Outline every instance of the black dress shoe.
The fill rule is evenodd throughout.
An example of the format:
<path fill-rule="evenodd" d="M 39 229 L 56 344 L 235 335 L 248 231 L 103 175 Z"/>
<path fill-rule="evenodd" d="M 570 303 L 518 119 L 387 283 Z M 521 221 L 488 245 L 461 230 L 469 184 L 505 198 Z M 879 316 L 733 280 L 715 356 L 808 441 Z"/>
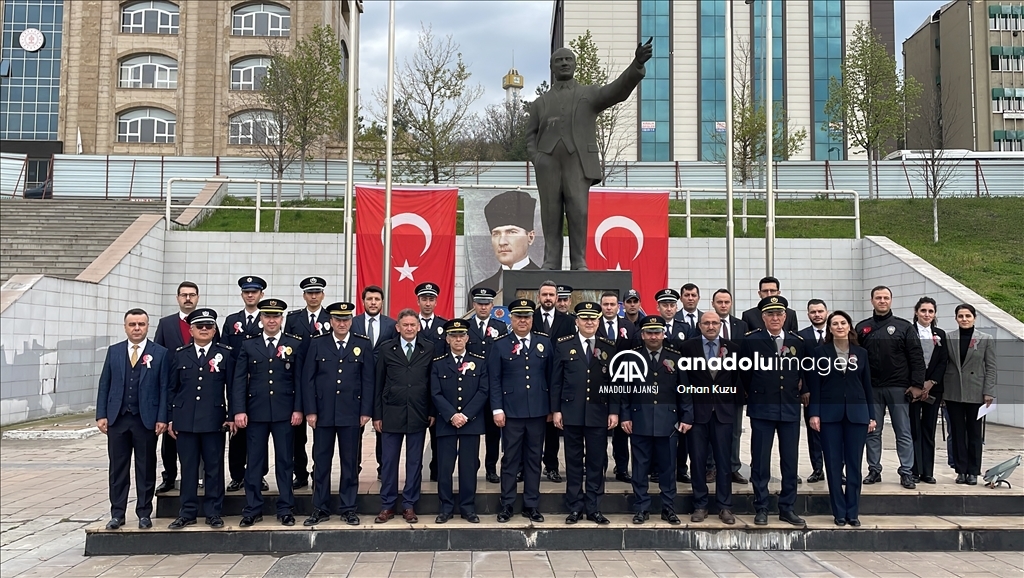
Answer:
<path fill-rule="evenodd" d="M 749 480 L 742 475 L 739 471 L 736 471 L 731 474 L 732 483 L 737 484 L 742 484 L 744 485 L 749 483 Z"/>
<path fill-rule="evenodd" d="M 586 518 L 600 525 L 607 525 L 611 523 L 600 511 L 589 514 L 587 514 Z"/>
<path fill-rule="evenodd" d="M 348 511 L 341 514 L 341 518 L 344 519 L 347 525 L 360 525 L 360 519 L 357 514 L 353 511 Z"/>
<path fill-rule="evenodd" d="M 909 475 L 900 475 L 901 486 L 906 489 L 915 489 L 916 485 L 911 476 Z"/>
<path fill-rule="evenodd" d="M 470 514 L 462 515 L 463 519 L 470 523 L 476 524 L 480 523 L 480 518 L 475 512 Z"/>
<path fill-rule="evenodd" d="M 911 478 L 915 484 L 920 482 L 920 476 L 916 474 L 912 474 Z"/>
<path fill-rule="evenodd" d="M 957 484 L 965 484 L 966 482 L 966 475 L 964 474 L 957 474 L 957 476 L 955 482 Z"/>
<path fill-rule="evenodd" d="M 328 512 L 319 509 L 315 509 L 312 513 L 302 524 L 307 527 L 313 526 L 321 522 L 329 520 L 330 516 Z"/>
<path fill-rule="evenodd" d="M 522 510 L 522 516 L 528 518 L 533 522 L 539 523 L 544 521 L 544 517 L 537 508 L 531 508 Z"/>
<path fill-rule="evenodd" d="M 808 475 L 807 481 L 809 484 L 816 483 L 824 481 L 825 477 L 824 473 L 820 470 L 815 470 L 809 477 Z"/>
<path fill-rule="evenodd" d="M 261 483 L 261 491 L 265 492 L 269 491 L 269 486 L 265 478 L 262 478 Z"/>
<path fill-rule="evenodd" d="M 936 479 L 932 476 L 921 476 L 920 479 L 921 482 L 929 484 L 936 484 Z"/>
<path fill-rule="evenodd" d="M 224 522 L 220 516 L 213 516 L 206 518 L 205 523 L 209 526 L 213 528 L 224 528 Z"/>
<path fill-rule="evenodd" d="M 660 482 L 660 477 L 659 473 L 655 472 L 654 472 L 650 474 L 650 482 L 656 484 Z"/>
<path fill-rule="evenodd" d="M 169 529 L 176 530 L 181 529 L 187 526 L 196 524 L 196 519 L 186 519 L 182 517 L 178 517 L 172 522 L 168 526 Z"/>
<path fill-rule="evenodd" d="M 239 526 L 242 527 L 248 527 L 252 526 L 256 523 L 264 521 L 261 515 L 256 516 L 243 516 L 240 521 Z"/>
<path fill-rule="evenodd" d="M 768 516 L 766 510 L 758 510 L 755 515 L 754 520 L 754 524 L 763 526 L 768 524 Z"/>
<path fill-rule="evenodd" d="M 107 530 L 116 530 L 125 524 L 125 520 L 123 519 L 112 518 L 107 524 L 106 527 Z"/>
<path fill-rule="evenodd" d="M 243 486 L 243 482 L 238 480 L 232 480 L 226 487 L 226 492 L 233 492 L 241 490 Z"/>
<path fill-rule="evenodd" d="M 649 519 L 649 511 L 639 511 L 635 513 L 631 521 L 635 524 L 642 524 Z"/>
<path fill-rule="evenodd" d="M 152 520 L 148 517 L 143 517 L 139 519 L 138 525 L 139 529 L 148 529 L 152 528 Z"/>
<path fill-rule="evenodd" d="M 523 481 L 523 472 L 521 471 L 517 474 L 516 478 L 516 482 L 518 483 L 522 483 Z"/>
<path fill-rule="evenodd" d="M 296 478 L 293 482 L 292 489 L 298 489 L 303 488 L 308 486 L 308 479 L 302 479 Z"/>
<path fill-rule="evenodd" d="M 583 513 L 580 511 L 573 511 L 566 517 L 565 522 L 567 524 L 575 524 L 583 517 Z"/>
<path fill-rule="evenodd" d="M 487 472 L 486 477 L 486 482 L 495 484 L 500 483 L 500 477 L 494 472 Z"/>
<path fill-rule="evenodd" d="M 687 484 L 691 483 L 691 479 L 689 475 L 686 473 L 681 473 L 677 474 L 677 482 L 679 483 L 683 483 Z"/>
<path fill-rule="evenodd" d="M 626 483 L 631 483 L 632 479 L 628 472 L 623 472 L 615 475 L 615 480 Z"/>
<path fill-rule="evenodd" d="M 870 484 L 881 483 L 882 479 L 880 472 L 873 471 L 869 471 L 869 474 L 863 479 L 862 483 L 866 485 L 872 485 Z"/>
<path fill-rule="evenodd" d="M 836 526 L 840 526 L 841 527 L 846 525 L 846 520 L 844 519 L 838 518 L 834 518 L 834 522 Z"/>
<path fill-rule="evenodd" d="M 681 523 L 677 515 L 673 511 L 669 510 L 662 510 L 661 515 L 661 519 L 668 522 L 673 525 L 677 525 Z"/>
<path fill-rule="evenodd" d="M 973 474 L 968 474 L 966 477 L 966 484 L 969 485 L 977 485 L 978 481 L 978 479 L 977 475 Z"/>
<path fill-rule="evenodd" d="M 295 525 L 295 517 L 291 514 L 287 514 L 283 515 L 276 516 L 282 525 L 290 527 Z"/>
<path fill-rule="evenodd" d="M 547 479 L 552 482 L 559 483 L 563 482 L 563 478 L 562 478 L 557 470 L 548 470 L 546 474 Z"/>
<path fill-rule="evenodd" d="M 798 476 L 796 478 L 796 483 L 799 485 L 803 483 L 803 479 Z"/>
<path fill-rule="evenodd" d="M 452 513 L 444 513 L 442 512 L 437 515 L 435 519 L 435 524 L 443 524 L 454 517 Z"/>
<path fill-rule="evenodd" d="M 496 518 L 499 523 L 508 523 L 512 516 L 512 511 L 511 507 L 503 507 L 499 512 Z"/>
<path fill-rule="evenodd" d="M 175 489 L 175 480 L 164 480 L 155 490 L 155 494 L 162 494 L 174 489 Z"/>
<path fill-rule="evenodd" d="M 853 519 L 848 519 L 846 520 L 847 524 L 853 527 L 859 527 L 862 525 L 861 521 L 857 518 L 851 518 Z"/>
<path fill-rule="evenodd" d="M 792 511 L 788 510 L 786 511 L 780 511 L 779 516 L 779 520 L 798 526 L 805 526 L 806 524 L 805 520 L 801 518 Z"/>

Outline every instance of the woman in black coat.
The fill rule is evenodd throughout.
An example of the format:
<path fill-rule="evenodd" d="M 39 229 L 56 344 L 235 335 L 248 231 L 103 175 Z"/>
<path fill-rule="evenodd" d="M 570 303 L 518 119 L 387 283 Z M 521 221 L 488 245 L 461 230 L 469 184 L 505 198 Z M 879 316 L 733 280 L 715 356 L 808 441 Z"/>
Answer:
<path fill-rule="evenodd" d="M 914 325 L 921 342 L 926 367 L 924 388 L 910 388 L 914 399 L 909 408 L 914 451 L 913 479 L 915 483 L 922 482 L 935 485 L 934 470 L 935 436 L 938 415 L 943 395 L 943 379 L 948 360 L 947 341 L 946 333 L 936 325 L 937 306 L 935 300 L 926 296 L 920 298 L 915 306 Z"/>
<path fill-rule="evenodd" d="M 827 317 L 825 343 L 814 350 L 815 370 L 809 373 L 810 404 L 808 409 L 810 427 L 820 434 L 832 512 L 837 526 L 859 526 L 859 501 L 861 489 L 861 470 L 867 434 L 876 428 L 867 349 L 858 347 L 851 317 L 843 311 L 835 311 Z M 842 477 L 845 463 L 847 484 L 843 488 Z"/>

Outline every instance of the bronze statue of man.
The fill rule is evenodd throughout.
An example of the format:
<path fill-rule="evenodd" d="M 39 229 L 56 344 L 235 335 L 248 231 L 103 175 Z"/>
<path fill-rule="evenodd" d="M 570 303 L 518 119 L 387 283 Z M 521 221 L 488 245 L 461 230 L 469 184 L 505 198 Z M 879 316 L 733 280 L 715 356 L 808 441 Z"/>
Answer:
<path fill-rule="evenodd" d="M 534 165 L 541 204 L 541 218 L 545 241 L 543 269 L 561 270 L 563 244 L 562 231 L 564 214 L 568 223 L 570 266 L 572 270 L 586 270 L 586 245 L 589 189 L 604 179 L 596 136 L 596 119 L 601 112 L 627 99 L 645 75 L 645 63 L 652 57 L 653 49 L 650 41 L 637 47 L 633 62 L 616 80 L 604 86 L 580 85 L 573 78 L 576 67 L 576 55 L 568 48 L 560 48 L 551 53 L 550 66 L 554 81 L 551 89 L 537 98 L 531 105 L 526 137 L 529 156 Z"/>

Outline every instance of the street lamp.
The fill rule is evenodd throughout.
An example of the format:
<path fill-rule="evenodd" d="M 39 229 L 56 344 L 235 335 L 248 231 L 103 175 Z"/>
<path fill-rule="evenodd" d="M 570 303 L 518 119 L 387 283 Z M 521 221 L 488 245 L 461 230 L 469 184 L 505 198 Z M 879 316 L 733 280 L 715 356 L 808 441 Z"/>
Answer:
<path fill-rule="evenodd" d="M 836 152 L 836 159 L 834 160 L 839 160 L 839 154 L 840 150 L 837 146 L 833 146 L 828 149 L 828 150 L 830 161 L 831 159 L 831 154 L 832 152 Z"/>

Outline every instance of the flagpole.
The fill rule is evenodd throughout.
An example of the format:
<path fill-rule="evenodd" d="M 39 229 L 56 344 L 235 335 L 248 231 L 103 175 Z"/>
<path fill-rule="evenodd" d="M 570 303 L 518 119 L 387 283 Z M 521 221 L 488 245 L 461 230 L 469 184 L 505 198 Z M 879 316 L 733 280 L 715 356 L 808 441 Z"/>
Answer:
<path fill-rule="evenodd" d="M 733 9 L 732 4 L 733 0 L 725 0 L 725 36 L 724 41 L 726 70 L 725 75 L 725 95 L 726 151 L 725 155 L 726 163 L 726 198 L 727 210 L 726 235 L 727 287 L 731 295 L 735 295 L 735 231 L 733 201 L 733 175 L 734 167 L 733 150 L 734 146 L 733 105 L 733 24 L 732 19 Z"/>
<path fill-rule="evenodd" d="M 354 193 L 355 102 L 356 94 L 356 65 L 358 57 L 358 33 L 359 15 L 356 0 L 349 0 L 350 25 L 349 30 L 350 43 L 347 76 L 347 163 L 344 218 L 345 226 L 345 279 L 344 294 L 346 298 L 354 301 L 353 288 L 353 258 L 354 254 L 353 237 L 353 224 L 352 213 Z"/>
<path fill-rule="evenodd" d="M 774 137 L 773 108 L 773 46 L 774 42 L 772 6 L 774 0 L 764 0 L 765 24 L 765 92 L 766 132 L 766 208 L 766 276 L 774 276 L 774 251 L 776 219 L 775 210 L 775 202 L 773 186 L 773 153 Z"/>
<path fill-rule="evenodd" d="M 383 260 L 382 273 L 383 305 L 382 309 L 387 315 L 390 303 L 390 280 L 392 228 L 391 224 L 392 212 L 392 179 L 394 120 L 394 76 L 395 54 L 395 0 L 389 0 L 388 62 L 387 75 L 387 92 L 386 117 L 385 202 Z"/>

